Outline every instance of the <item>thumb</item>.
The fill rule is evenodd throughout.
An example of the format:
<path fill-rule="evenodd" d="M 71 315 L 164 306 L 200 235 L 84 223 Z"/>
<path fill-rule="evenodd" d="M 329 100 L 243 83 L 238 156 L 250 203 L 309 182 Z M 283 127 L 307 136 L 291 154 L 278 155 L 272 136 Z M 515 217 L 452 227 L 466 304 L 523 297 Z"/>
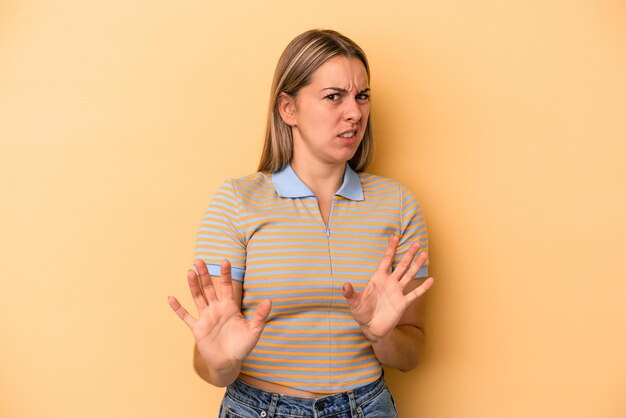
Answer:
<path fill-rule="evenodd" d="M 251 321 L 251 325 L 256 328 L 263 328 L 271 310 L 272 302 L 268 299 L 267 299 L 260 302 L 256 309 L 255 314 Z"/>
<path fill-rule="evenodd" d="M 359 297 L 358 293 L 356 292 L 351 284 L 352 283 L 344 283 L 343 287 L 342 288 L 342 293 L 347 302 L 350 307 L 354 307 L 357 304 Z"/>

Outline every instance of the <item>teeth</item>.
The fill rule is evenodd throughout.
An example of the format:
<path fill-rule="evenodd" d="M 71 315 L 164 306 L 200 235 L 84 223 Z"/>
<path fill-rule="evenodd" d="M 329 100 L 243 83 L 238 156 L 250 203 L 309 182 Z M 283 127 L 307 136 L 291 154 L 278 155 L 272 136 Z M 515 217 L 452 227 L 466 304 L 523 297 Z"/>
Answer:
<path fill-rule="evenodd" d="M 338 136 L 345 138 L 350 138 L 354 136 L 355 132 L 348 132 L 344 133 Z"/>

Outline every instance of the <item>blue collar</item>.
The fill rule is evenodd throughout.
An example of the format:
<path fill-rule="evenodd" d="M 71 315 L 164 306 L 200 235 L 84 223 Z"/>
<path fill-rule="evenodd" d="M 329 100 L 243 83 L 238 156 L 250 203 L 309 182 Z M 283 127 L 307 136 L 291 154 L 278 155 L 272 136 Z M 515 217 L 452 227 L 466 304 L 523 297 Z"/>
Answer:
<path fill-rule="evenodd" d="M 272 174 L 272 182 L 277 193 L 280 197 L 287 198 L 295 198 L 314 197 L 314 194 L 304 182 L 300 179 L 292 168 L 290 163 L 281 170 Z M 354 201 L 360 201 L 364 200 L 362 186 L 358 174 L 346 163 L 343 184 L 335 194 Z"/>

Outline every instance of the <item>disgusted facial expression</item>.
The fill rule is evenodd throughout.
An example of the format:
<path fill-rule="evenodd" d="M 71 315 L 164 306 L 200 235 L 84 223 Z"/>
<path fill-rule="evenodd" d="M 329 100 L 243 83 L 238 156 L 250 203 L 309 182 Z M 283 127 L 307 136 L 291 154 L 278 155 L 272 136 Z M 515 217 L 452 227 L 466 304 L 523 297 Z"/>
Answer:
<path fill-rule="evenodd" d="M 284 95 L 280 110 L 284 121 L 292 127 L 294 151 L 292 163 L 301 164 L 320 163 L 326 165 L 344 165 L 355 153 L 364 135 L 370 111 L 369 89 L 368 76 L 364 65 L 359 59 L 339 56 L 327 61 L 313 73 L 310 83 L 299 90 L 295 97 Z"/>

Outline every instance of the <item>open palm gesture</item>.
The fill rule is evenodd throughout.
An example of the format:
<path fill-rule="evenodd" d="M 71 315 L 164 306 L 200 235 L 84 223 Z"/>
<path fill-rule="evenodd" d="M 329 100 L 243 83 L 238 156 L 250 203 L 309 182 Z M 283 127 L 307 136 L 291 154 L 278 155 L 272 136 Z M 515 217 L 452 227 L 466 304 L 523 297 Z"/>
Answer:
<path fill-rule="evenodd" d="M 426 292 L 433 283 L 433 279 L 429 278 L 420 286 L 405 294 L 404 290 L 427 259 L 427 255 L 424 251 L 418 255 L 416 261 L 412 262 L 419 250 L 420 246 L 419 242 L 412 243 L 408 250 L 394 271 L 390 272 L 399 240 L 398 236 L 394 235 L 390 240 L 384 257 L 375 272 L 362 292 L 356 291 L 350 283 L 343 284 L 343 292 L 354 318 L 361 327 L 363 333 L 370 341 L 375 342 L 382 340 L 395 328 L 409 305 Z"/>
<path fill-rule="evenodd" d="M 232 281 L 230 264 L 226 259 L 221 264 L 221 275 L 216 281 L 218 289 L 214 287 L 212 279 L 204 262 L 196 259 L 195 266 L 199 274 L 199 278 L 195 271 L 189 270 L 187 276 L 189 287 L 199 315 L 196 320 L 178 301 L 175 297 L 168 297 L 169 305 L 190 328 L 195 339 L 198 351 L 206 363 L 208 369 L 218 372 L 228 370 L 238 371 L 242 360 L 250 353 L 258 341 L 271 308 L 271 301 L 265 300 L 258 305 L 255 315 L 251 320 L 247 320 L 241 313 L 241 301 L 236 299 Z"/>

